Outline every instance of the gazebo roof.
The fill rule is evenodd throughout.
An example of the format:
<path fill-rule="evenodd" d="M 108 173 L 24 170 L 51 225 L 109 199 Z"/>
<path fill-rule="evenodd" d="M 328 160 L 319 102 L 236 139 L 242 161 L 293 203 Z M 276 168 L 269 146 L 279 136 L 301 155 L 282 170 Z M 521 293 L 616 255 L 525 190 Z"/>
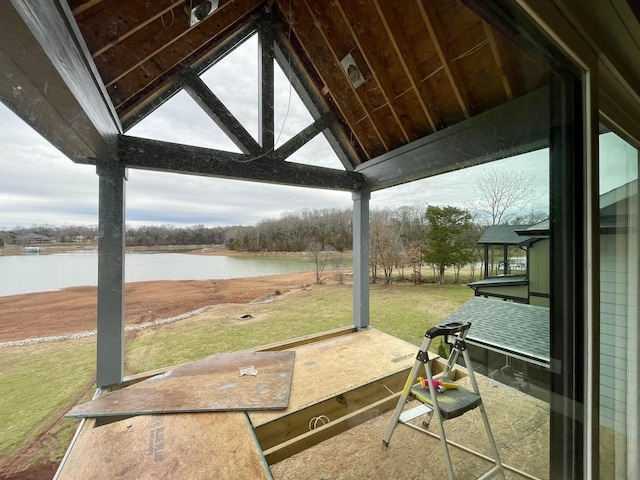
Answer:
<path fill-rule="evenodd" d="M 494 225 L 488 227 L 478 241 L 477 244 L 498 245 L 518 245 L 526 239 L 517 233 L 517 232 L 522 230 L 528 228 L 528 225 Z"/>

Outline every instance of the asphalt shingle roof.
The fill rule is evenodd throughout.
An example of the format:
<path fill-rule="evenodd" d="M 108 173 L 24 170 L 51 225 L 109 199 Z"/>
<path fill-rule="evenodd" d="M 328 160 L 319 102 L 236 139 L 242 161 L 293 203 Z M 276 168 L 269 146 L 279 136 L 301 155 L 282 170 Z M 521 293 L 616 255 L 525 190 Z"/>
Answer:
<path fill-rule="evenodd" d="M 467 340 L 469 344 L 492 349 L 523 360 L 538 364 L 549 365 L 550 353 L 549 326 L 549 309 L 545 307 L 535 306 L 479 297 L 474 297 L 446 318 L 445 322 L 455 321 L 462 322 L 468 321 L 472 323 L 467 335 Z"/>
<path fill-rule="evenodd" d="M 500 244 L 517 245 L 527 238 L 517 234 L 516 231 L 525 229 L 529 227 L 528 225 L 495 225 L 493 226 L 489 226 L 478 241 L 477 244 Z"/>

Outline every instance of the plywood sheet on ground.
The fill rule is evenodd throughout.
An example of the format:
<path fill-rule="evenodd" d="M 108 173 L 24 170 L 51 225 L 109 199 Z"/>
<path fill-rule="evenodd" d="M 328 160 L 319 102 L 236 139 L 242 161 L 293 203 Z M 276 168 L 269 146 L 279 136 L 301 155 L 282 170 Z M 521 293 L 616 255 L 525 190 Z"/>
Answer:
<path fill-rule="evenodd" d="M 301 409 L 371 382 L 412 366 L 419 347 L 375 329 L 369 329 L 319 342 L 299 346 L 295 348 L 296 358 L 289 405 L 286 410 L 275 412 L 248 412 L 255 428 Z"/>
<path fill-rule="evenodd" d="M 272 478 L 245 412 L 215 412 L 205 413 L 155 415 L 137 416 L 100 426 L 95 426 L 96 419 L 89 419 L 81 430 L 68 456 L 59 469 L 57 480 L 78 479 L 135 479 L 214 478 L 222 480 L 243 478 L 262 479 Z"/>
<path fill-rule="evenodd" d="M 157 376 L 105 395 L 94 400 L 74 407 L 67 416 L 74 417 L 88 417 L 183 412 L 220 411 L 227 410 L 255 410 L 284 409 L 288 406 L 295 355 L 295 352 L 285 351 L 283 352 L 241 352 L 218 354 L 184 365 Z M 240 370 L 246 367 L 252 367 L 257 371 L 257 375 L 240 375 Z"/>

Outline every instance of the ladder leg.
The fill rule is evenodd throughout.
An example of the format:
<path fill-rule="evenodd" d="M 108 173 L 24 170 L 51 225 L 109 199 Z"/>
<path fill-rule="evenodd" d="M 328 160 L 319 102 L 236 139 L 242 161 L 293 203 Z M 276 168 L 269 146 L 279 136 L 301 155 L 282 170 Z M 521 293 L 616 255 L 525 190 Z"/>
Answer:
<path fill-rule="evenodd" d="M 392 435 L 398 423 L 401 414 L 409 396 L 411 389 L 416 382 L 420 366 L 423 365 L 422 361 L 417 358 L 411 370 L 404 387 L 385 434 L 383 438 L 383 445 L 388 446 Z M 426 352 L 432 339 L 425 337 L 420 348 L 419 352 L 421 351 Z"/>
<path fill-rule="evenodd" d="M 436 416 L 438 424 L 439 434 L 443 450 L 445 463 L 446 465 L 449 480 L 454 480 L 455 478 L 453 470 L 452 463 L 448 447 L 443 421 L 438 404 L 437 395 L 434 385 L 432 372 L 429 364 L 425 364 L 425 368 L 428 382 L 430 395 L 433 405 L 434 415 Z M 446 369 L 444 373 L 447 373 Z"/>
<path fill-rule="evenodd" d="M 499 469 L 501 476 L 504 480 L 505 477 L 496 442 L 495 442 L 483 402 L 479 406 L 482 419 L 489 442 L 496 467 Z M 462 353 L 465 361 L 474 392 L 480 394 L 468 351 L 465 349 Z"/>

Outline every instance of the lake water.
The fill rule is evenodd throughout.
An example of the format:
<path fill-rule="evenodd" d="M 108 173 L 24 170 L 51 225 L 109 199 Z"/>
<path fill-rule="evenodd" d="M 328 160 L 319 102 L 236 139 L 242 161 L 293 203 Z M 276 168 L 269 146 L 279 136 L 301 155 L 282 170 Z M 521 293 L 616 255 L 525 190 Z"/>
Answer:
<path fill-rule="evenodd" d="M 127 253 L 125 259 L 125 282 L 132 282 L 158 280 L 195 280 L 241 278 L 311 271 L 315 271 L 315 262 L 309 258 L 257 257 L 239 258 L 233 257 L 194 255 L 182 253 Z M 0 256 L 0 296 L 35 292 L 50 291 L 75 286 L 97 286 L 97 270 L 98 256 L 97 252 L 83 252 L 41 255 Z M 326 269 L 333 269 L 337 266 L 329 264 Z"/>

